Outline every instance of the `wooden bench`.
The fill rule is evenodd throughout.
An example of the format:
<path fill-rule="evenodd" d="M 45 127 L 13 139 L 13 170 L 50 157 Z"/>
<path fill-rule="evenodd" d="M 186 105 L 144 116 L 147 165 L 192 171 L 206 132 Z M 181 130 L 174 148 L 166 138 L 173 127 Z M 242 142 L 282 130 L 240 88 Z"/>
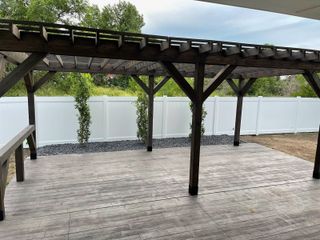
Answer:
<path fill-rule="evenodd" d="M 20 182 L 24 181 L 24 159 L 23 146 L 23 142 L 27 139 L 30 150 L 30 159 L 36 159 L 36 145 L 34 136 L 35 132 L 35 125 L 30 125 L 24 129 L 11 140 L 2 148 L 0 150 L 0 221 L 4 220 L 5 216 L 4 198 L 5 194 L 6 185 L 9 165 L 9 159 L 13 152 L 15 152 L 16 174 L 16 181 Z"/>

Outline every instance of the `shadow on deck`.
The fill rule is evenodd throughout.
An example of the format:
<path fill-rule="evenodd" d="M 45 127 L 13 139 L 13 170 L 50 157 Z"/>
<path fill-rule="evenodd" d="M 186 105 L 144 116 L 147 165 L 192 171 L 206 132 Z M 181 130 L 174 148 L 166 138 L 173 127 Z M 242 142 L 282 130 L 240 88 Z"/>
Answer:
<path fill-rule="evenodd" d="M 160 149 L 150 153 L 143 150 L 132 151 L 39 157 L 36 161 L 25 161 L 25 182 L 19 183 L 12 180 L 7 189 L 5 198 L 7 219 L 0 223 L 0 239 L 44 239 L 49 240 L 70 239 L 238 239 L 319 239 L 320 209 L 320 182 L 312 179 L 313 164 L 309 162 L 256 144 L 244 144 L 237 148 L 225 145 L 217 146 L 203 146 L 201 151 L 199 195 L 195 197 L 188 196 L 189 158 L 189 148 Z"/>

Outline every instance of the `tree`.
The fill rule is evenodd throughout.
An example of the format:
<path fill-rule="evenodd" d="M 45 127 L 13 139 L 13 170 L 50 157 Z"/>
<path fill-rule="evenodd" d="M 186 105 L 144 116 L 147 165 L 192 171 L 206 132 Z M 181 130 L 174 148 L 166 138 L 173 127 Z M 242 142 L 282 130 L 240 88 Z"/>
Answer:
<path fill-rule="evenodd" d="M 148 133 L 148 97 L 145 92 L 140 92 L 139 94 L 138 92 L 138 97 L 136 102 L 137 126 L 137 135 L 138 139 L 144 143 L 148 142 L 147 141 Z"/>
<path fill-rule="evenodd" d="M 117 31 L 130 32 L 141 32 L 142 27 L 144 26 L 144 22 L 143 17 L 138 11 L 136 7 L 132 4 L 128 2 L 124 1 L 119 1 L 118 3 L 113 5 L 109 4 L 104 7 L 101 11 L 96 5 L 89 6 L 86 11 L 82 20 L 81 25 L 88 27 L 92 27 Z"/>
<path fill-rule="evenodd" d="M 113 5 L 109 4 L 105 6 L 101 11 L 98 6 L 94 5 L 88 7 L 84 16 L 82 20 L 81 25 L 88 27 L 92 27 L 96 28 L 114 30 L 114 31 L 131 32 L 135 32 L 140 33 L 142 28 L 144 24 L 143 16 L 139 13 L 136 7 L 132 4 L 128 2 L 124 1 L 119 1 L 118 3 Z M 93 77 L 100 83 L 105 83 L 104 87 L 105 86 L 118 87 L 122 89 L 128 88 L 131 77 L 125 76 L 114 76 L 110 77 L 106 75 L 99 74 L 97 77 Z"/>
<path fill-rule="evenodd" d="M 90 96 L 90 87 L 89 89 L 90 84 L 88 82 L 88 77 L 90 77 L 90 75 L 86 74 L 70 74 L 69 77 L 72 77 L 77 80 L 77 85 L 75 95 L 75 103 L 76 101 L 75 107 L 78 111 L 78 116 L 79 128 L 77 131 L 78 136 L 78 140 L 80 144 L 87 143 L 89 139 L 90 135 L 90 131 L 91 117 L 90 111 L 88 103 L 88 100 Z"/>
<path fill-rule="evenodd" d="M 87 0 L 13 0 L 0 0 L 0 15 L 2 18 L 6 18 L 18 20 L 24 20 L 41 21 L 55 23 L 61 23 L 65 24 L 78 23 L 86 11 L 88 4 Z"/>
<path fill-rule="evenodd" d="M 204 122 L 205 118 L 207 115 L 207 111 L 206 111 L 204 106 L 202 106 L 202 110 L 201 125 L 201 136 L 203 136 L 205 132 L 205 126 Z M 190 128 L 189 138 L 193 137 L 192 136 L 192 122 L 189 124 Z M 191 113 L 193 113 L 193 109 L 194 105 L 191 101 L 189 105 Z"/>
<path fill-rule="evenodd" d="M 264 77 L 266 78 L 261 78 L 257 79 L 253 86 L 251 88 L 248 92 L 248 95 L 251 96 L 282 96 L 283 81 L 278 77 Z"/>

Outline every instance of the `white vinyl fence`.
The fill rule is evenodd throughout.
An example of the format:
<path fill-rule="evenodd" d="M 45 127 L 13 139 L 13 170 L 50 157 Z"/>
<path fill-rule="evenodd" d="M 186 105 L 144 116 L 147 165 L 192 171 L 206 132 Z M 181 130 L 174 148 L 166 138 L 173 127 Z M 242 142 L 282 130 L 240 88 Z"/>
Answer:
<path fill-rule="evenodd" d="M 249 97 L 244 99 L 243 113 L 241 134 L 295 133 L 300 132 L 316 132 L 320 123 L 320 100 L 313 98 L 279 98 Z M 107 141 L 136 139 L 136 112 L 135 103 L 136 97 L 91 97 L 90 105 L 92 120 L 90 141 Z M 77 137 L 76 131 L 78 127 L 76 112 L 74 108 L 74 101 L 72 97 L 36 97 L 37 140 L 39 145 L 76 142 Z M 155 99 L 154 128 L 154 137 L 159 138 L 188 136 L 190 130 L 191 115 L 188 98 L 183 97 L 160 97 Z M 206 135 L 219 135 L 224 134 L 233 135 L 236 107 L 236 97 L 210 97 L 205 103 L 205 109 L 207 113 L 205 124 Z M 0 99 L 0 146 L 6 143 L 28 124 L 27 99 L 23 97 L 9 97 Z"/>

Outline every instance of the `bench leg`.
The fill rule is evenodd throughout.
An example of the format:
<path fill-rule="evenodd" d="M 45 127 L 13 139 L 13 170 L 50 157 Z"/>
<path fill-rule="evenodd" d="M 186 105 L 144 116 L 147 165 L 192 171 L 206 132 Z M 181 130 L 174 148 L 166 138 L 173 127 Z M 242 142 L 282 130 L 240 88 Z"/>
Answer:
<path fill-rule="evenodd" d="M 23 146 L 22 144 L 16 149 L 15 154 L 16 172 L 16 180 L 17 182 L 21 182 L 24 181 L 24 159 Z"/>

